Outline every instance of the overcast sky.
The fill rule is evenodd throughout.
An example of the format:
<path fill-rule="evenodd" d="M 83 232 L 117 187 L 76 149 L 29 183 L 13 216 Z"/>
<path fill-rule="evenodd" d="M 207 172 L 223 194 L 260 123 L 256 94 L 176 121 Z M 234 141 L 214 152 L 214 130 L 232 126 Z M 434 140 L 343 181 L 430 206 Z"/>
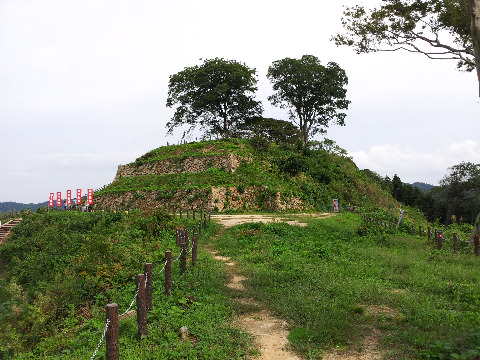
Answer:
<path fill-rule="evenodd" d="M 464 160 L 480 164 L 480 105 L 475 74 L 456 71 L 456 62 L 428 60 L 420 55 L 397 52 L 357 55 L 349 48 L 337 48 L 330 38 L 341 29 L 342 6 L 359 3 L 351 0 L 324 1 L 310 0 L 285 1 L 273 0 L 178 0 L 174 1 L 94 0 L 0 0 L 0 123 L 1 127 L 0 176 L 0 201 L 33 202 L 47 201 L 50 192 L 92 188 L 98 188 L 113 181 L 118 165 L 132 162 L 139 156 L 157 147 L 178 142 L 183 133 L 180 129 L 167 137 L 165 125 L 175 111 L 165 107 L 169 76 L 187 67 L 201 64 L 203 59 L 218 57 L 240 61 L 257 70 L 259 82 L 258 98 L 264 105 L 264 116 L 287 120 L 287 111 L 272 107 L 266 98 L 273 92 L 265 74 L 272 62 L 287 57 L 299 58 L 305 54 L 315 55 L 325 64 L 334 60 L 346 71 L 349 81 L 347 96 L 351 103 L 344 127 L 332 126 L 326 136 L 348 151 L 360 169 L 367 168 L 383 176 L 398 174 L 404 182 L 418 181 L 435 184 L 447 173 L 447 168 Z M 373 5 L 379 1 L 371 0 L 363 3 Z"/>

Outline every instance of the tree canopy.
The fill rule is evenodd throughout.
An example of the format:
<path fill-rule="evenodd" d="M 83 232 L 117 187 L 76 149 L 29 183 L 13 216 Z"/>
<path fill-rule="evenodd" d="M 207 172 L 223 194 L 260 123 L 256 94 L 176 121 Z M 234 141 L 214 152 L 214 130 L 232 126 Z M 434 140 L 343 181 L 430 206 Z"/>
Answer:
<path fill-rule="evenodd" d="M 441 187 L 446 203 L 447 210 L 446 221 L 450 220 L 453 214 L 458 219 L 462 218 L 470 223 L 474 223 L 476 215 L 480 212 L 480 164 L 476 164 L 469 162 L 463 162 L 449 168 L 449 173 L 440 182 Z"/>
<path fill-rule="evenodd" d="M 322 65 L 317 57 L 310 55 L 305 55 L 300 59 L 286 58 L 273 62 L 268 71 L 267 76 L 271 82 L 276 93 L 269 97 L 270 102 L 276 106 L 289 109 L 290 117 L 299 127 L 304 145 L 308 142 L 309 137 L 317 133 L 325 133 L 328 126 L 332 123 L 343 125 L 346 114 L 337 110 L 347 110 L 350 101 L 346 100 L 346 90 L 344 86 L 349 82 L 344 70 L 337 63 L 329 62 L 326 67 Z"/>
<path fill-rule="evenodd" d="M 354 47 L 357 53 L 365 53 L 381 51 L 395 51 L 403 49 L 410 52 L 421 53 L 432 59 L 452 59 L 457 60 L 459 68 L 470 72 L 476 68 L 480 92 L 480 0 L 383 0 L 381 5 L 372 9 L 367 9 L 361 5 L 345 8 L 342 22 L 347 34 L 337 34 L 334 38 L 336 45 L 346 45 Z"/>
<path fill-rule="evenodd" d="M 261 115 L 263 110 L 260 102 L 253 99 L 257 88 L 256 70 L 236 61 L 216 58 L 204 60 L 203 64 L 199 66 L 188 67 L 178 73 L 170 76 L 168 89 L 167 107 L 178 105 L 172 118 L 167 124 L 168 132 L 172 132 L 174 128 L 183 125 L 190 125 L 187 133 L 199 126 L 208 134 L 223 137 L 235 136 L 238 125 L 248 118 Z"/>
<path fill-rule="evenodd" d="M 246 120 L 244 129 L 248 132 L 247 137 L 262 137 L 277 144 L 283 143 L 294 144 L 300 139 L 300 133 L 297 127 L 289 121 L 273 119 L 273 118 L 254 117 Z"/>

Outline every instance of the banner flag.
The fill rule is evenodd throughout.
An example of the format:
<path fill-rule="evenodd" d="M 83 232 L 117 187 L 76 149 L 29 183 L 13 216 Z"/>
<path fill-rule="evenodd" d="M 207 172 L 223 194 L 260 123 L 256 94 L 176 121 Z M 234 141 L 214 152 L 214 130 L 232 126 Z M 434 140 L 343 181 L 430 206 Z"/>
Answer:
<path fill-rule="evenodd" d="M 61 207 L 62 205 L 62 203 L 61 192 L 57 192 L 57 207 Z"/>
<path fill-rule="evenodd" d="M 67 206 L 71 206 L 72 204 L 71 194 L 71 190 L 67 190 L 67 197 L 66 202 L 67 200 Z"/>
<path fill-rule="evenodd" d="M 93 203 L 93 189 L 88 189 L 88 205 L 92 205 Z"/>
<path fill-rule="evenodd" d="M 77 189 L 77 205 L 81 205 L 82 189 Z"/>
<path fill-rule="evenodd" d="M 50 193 L 49 198 L 49 207 L 53 207 L 54 205 L 54 193 Z"/>

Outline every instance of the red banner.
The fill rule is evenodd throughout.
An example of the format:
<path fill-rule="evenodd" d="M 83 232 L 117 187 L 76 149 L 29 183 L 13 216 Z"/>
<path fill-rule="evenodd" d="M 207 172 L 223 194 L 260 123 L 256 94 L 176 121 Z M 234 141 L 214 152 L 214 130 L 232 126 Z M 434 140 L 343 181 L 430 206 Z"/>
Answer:
<path fill-rule="evenodd" d="M 77 189 L 77 205 L 81 205 L 82 189 Z"/>
<path fill-rule="evenodd" d="M 62 203 L 61 192 L 57 192 L 57 207 L 61 207 L 62 205 Z"/>
<path fill-rule="evenodd" d="M 49 207 L 53 207 L 54 205 L 54 193 L 50 193 L 49 198 Z"/>
<path fill-rule="evenodd" d="M 71 194 L 71 190 L 67 190 L 67 196 L 66 201 L 67 206 L 71 206 L 72 204 Z"/>
<path fill-rule="evenodd" d="M 87 196 L 88 201 L 88 205 L 92 205 L 93 203 L 93 189 L 88 189 L 88 198 Z"/>

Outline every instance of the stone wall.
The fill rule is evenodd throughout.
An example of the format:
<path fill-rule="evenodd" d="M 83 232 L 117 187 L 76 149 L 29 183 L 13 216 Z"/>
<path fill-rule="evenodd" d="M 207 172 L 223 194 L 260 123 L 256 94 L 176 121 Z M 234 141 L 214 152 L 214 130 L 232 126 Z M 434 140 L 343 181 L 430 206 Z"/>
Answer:
<path fill-rule="evenodd" d="M 230 154 L 200 156 L 194 157 L 182 157 L 142 163 L 141 164 L 133 163 L 125 165 L 119 165 L 114 181 L 122 177 L 131 177 L 145 175 L 162 175 L 178 173 L 196 173 L 203 172 L 212 167 L 220 168 L 224 168 L 228 171 L 235 172 L 243 161 L 251 162 L 252 158 L 246 158 L 242 156 L 230 153 Z"/>
<path fill-rule="evenodd" d="M 152 190 L 148 191 L 146 190 L 104 194 L 95 198 L 95 207 L 98 209 L 126 209 L 131 208 L 172 210 L 173 208 L 187 210 L 198 209 L 203 208 L 222 212 L 226 210 L 257 210 L 284 211 L 305 210 L 306 207 L 301 199 L 290 196 L 282 196 L 280 192 L 275 192 L 270 190 L 265 186 L 258 187 L 248 187 L 241 189 L 234 187 L 212 187 L 204 189 L 177 190 L 166 194 L 165 192 Z"/>

